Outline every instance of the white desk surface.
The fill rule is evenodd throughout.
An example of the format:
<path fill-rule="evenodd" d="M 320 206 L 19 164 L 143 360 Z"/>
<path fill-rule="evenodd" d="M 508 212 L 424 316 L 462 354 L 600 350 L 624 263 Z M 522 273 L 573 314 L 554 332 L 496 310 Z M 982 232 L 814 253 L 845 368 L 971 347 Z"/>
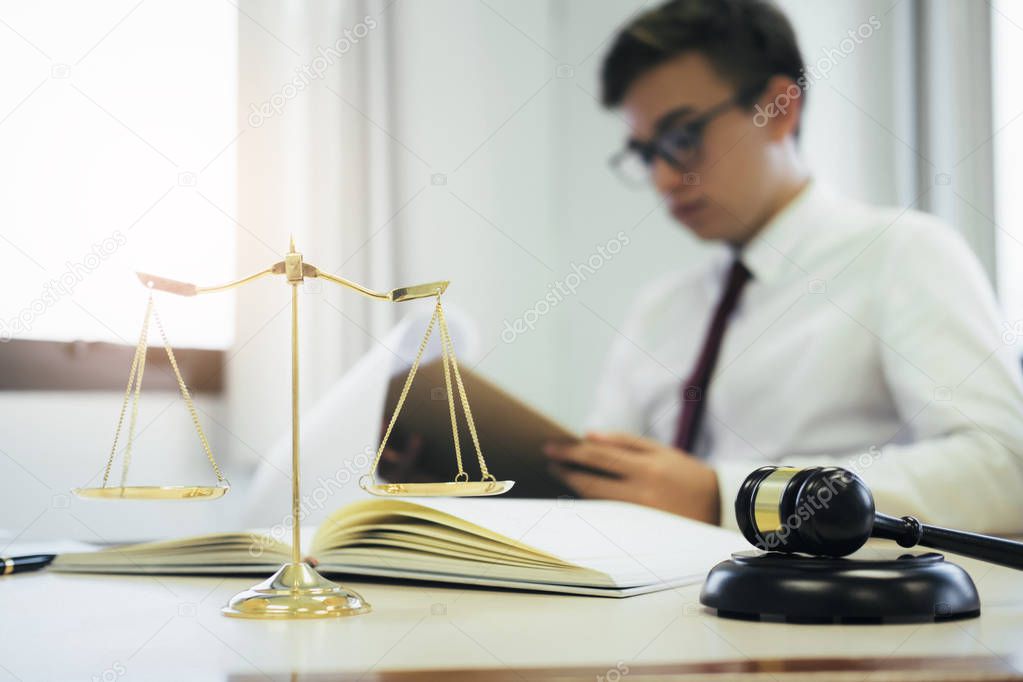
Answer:
<path fill-rule="evenodd" d="M 698 605 L 699 585 L 621 600 L 514 592 L 346 581 L 375 607 L 371 614 L 335 620 L 257 621 L 226 618 L 218 611 L 230 596 L 258 581 L 248 578 L 90 576 L 37 572 L 0 578 L 0 680 L 146 680 L 307 679 L 292 673 L 352 672 L 350 679 L 390 679 L 380 671 L 465 668 L 484 669 L 579 667 L 590 680 L 644 680 L 643 664 L 835 657 L 898 659 L 904 657 L 981 656 L 1000 664 L 1003 680 L 1023 673 L 1023 573 L 957 557 L 974 578 L 982 598 L 982 615 L 976 619 L 938 624 L 817 626 L 721 620 Z M 890 679 L 869 673 L 856 679 Z M 784 672 L 756 679 L 782 679 Z M 535 677 L 516 673 L 515 679 Z"/>

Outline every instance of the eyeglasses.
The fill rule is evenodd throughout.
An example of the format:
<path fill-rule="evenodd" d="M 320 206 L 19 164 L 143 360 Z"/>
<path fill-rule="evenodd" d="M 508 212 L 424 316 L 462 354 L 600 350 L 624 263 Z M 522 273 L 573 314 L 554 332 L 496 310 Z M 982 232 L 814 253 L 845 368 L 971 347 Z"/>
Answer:
<path fill-rule="evenodd" d="M 635 186 L 645 184 L 649 179 L 654 160 L 659 157 L 681 173 L 690 172 L 701 161 L 703 137 L 706 126 L 716 117 L 760 92 L 763 86 L 743 88 L 737 93 L 693 118 L 690 108 L 686 107 L 668 112 L 656 123 L 653 138 L 646 142 L 630 139 L 624 149 L 614 155 L 610 160 L 610 164 L 617 175 L 627 184 Z"/>

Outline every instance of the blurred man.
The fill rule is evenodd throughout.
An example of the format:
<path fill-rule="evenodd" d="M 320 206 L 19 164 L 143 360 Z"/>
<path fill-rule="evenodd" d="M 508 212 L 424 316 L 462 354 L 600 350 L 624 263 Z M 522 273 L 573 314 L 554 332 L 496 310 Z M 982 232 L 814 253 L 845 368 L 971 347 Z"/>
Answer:
<path fill-rule="evenodd" d="M 873 207 L 843 198 L 813 180 L 796 145 L 811 72 L 805 68 L 790 23 L 774 5 L 760 0 L 677 0 L 642 15 L 618 35 L 605 60 L 602 75 L 604 104 L 621 110 L 632 131 L 615 164 L 625 177 L 649 181 L 677 221 L 699 238 L 724 245 L 719 257 L 696 269 L 674 274 L 641 293 L 607 361 L 591 426 L 600 429 L 576 445 L 547 445 L 554 471 L 582 496 L 634 501 L 712 523 L 734 523 L 732 507 L 739 484 L 752 469 L 767 463 L 844 466 L 858 473 L 872 487 L 879 509 L 948 525 L 990 532 L 1023 530 L 1023 395 L 1019 364 L 1000 337 L 999 318 L 992 290 L 976 259 L 955 231 L 932 217 L 909 210 Z"/>

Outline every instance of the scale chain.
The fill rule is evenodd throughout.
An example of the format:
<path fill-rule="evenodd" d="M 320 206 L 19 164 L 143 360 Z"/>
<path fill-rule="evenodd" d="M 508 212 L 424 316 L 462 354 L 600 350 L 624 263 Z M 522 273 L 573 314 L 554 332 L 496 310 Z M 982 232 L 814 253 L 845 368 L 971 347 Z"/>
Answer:
<path fill-rule="evenodd" d="M 138 355 L 138 368 L 135 378 L 135 385 L 132 398 L 132 410 L 129 425 L 128 437 L 123 457 L 120 487 L 124 488 L 130 464 L 136 431 L 141 388 L 145 369 L 148 346 L 148 336 L 151 311 L 155 310 L 151 294 L 147 307 L 147 314 L 144 324 L 142 343 L 137 349 Z"/>
<path fill-rule="evenodd" d="M 450 359 L 464 413 L 477 456 L 481 471 L 481 480 L 496 480 L 489 472 L 482 452 L 470 406 L 455 356 L 450 336 L 440 301 L 440 297 L 438 294 L 437 311 L 441 333 L 442 345 L 446 348 L 446 352 Z M 449 401 L 453 402 L 449 386 Z M 459 466 L 461 469 L 461 462 L 459 458 Z"/>
<path fill-rule="evenodd" d="M 402 389 L 370 469 L 369 477 L 374 479 L 383 453 L 406 399 L 423 357 L 435 325 L 440 328 L 441 354 L 446 386 L 458 472 L 455 478 L 456 482 L 468 481 L 468 474 L 464 471 L 457 425 L 453 384 L 456 386 L 480 467 L 483 481 L 495 481 L 495 477 L 488 470 L 479 441 L 467 395 L 454 353 L 453 346 L 442 307 L 440 294 L 438 294 L 434 311 Z M 450 376 L 454 375 L 454 383 Z"/>
<path fill-rule="evenodd" d="M 187 386 L 184 381 L 158 312 L 155 307 L 152 293 L 150 293 L 140 336 L 134 354 L 112 448 L 104 472 L 102 487 L 107 487 L 110 473 L 116 455 L 121 433 L 123 428 L 129 400 L 133 403 L 123 461 L 120 487 L 125 487 L 135 437 L 140 395 L 147 355 L 150 320 L 154 318 L 179 388 L 205 453 L 220 485 L 226 484 L 227 481 L 213 455 L 206 436 L 201 426 L 195 406 Z"/>
<path fill-rule="evenodd" d="M 147 306 L 142 328 L 130 369 L 129 376 L 110 454 L 104 472 L 102 487 L 107 487 L 110 471 L 116 455 L 118 445 L 129 400 L 131 396 L 141 356 L 144 357 L 147 343 L 148 327 L 153 302 L 150 296 Z"/>
<path fill-rule="evenodd" d="M 212 467 L 219 484 L 224 484 L 226 480 L 213 455 L 206 436 L 201 426 L 192 398 L 178 366 L 174 353 L 166 334 L 158 311 L 154 308 L 153 312 L 156 323 L 161 335 L 167 355 L 176 378 L 180 392 L 185 402 L 191 418 L 208 460 Z"/>
<path fill-rule="evenodd" d="M 406 399 L 433 330 L 437 318 L 436 309 L 430 320 L 425 334 L 420 344 L 415 358 L 398 399 L 397 403 L 379 446 L 370 471 L 370 476 L 374 478 L 380 460 L 397 419 Z"/>
<path fill-rule="evenodd" d="M 453 389 L 451 377 L 451 363 L 443 339 L 443 325 L 441 329 L 442 363 L 448 405 L 458 472 L 454 481 L 468 481 L 468 475 L 464 470 L 461 454 L 460 441 L 457 424 Z M 439 301 L 434 315 L 440 311 Z"/>

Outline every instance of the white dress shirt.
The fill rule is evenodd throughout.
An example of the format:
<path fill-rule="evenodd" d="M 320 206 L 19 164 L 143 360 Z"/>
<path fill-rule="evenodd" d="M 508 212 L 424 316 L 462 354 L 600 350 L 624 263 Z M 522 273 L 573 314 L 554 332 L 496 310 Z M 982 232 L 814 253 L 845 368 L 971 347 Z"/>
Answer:
<path fill-rule="evenodd" d="M 1023 384 L 1019 359 L 1002 340 L 1000 315 L 989 282 L 963 238 L 932 216 L 908 210 L 875 207 L 847 200 L 812 182 L 744 248 L 740 257 L 753 274 L 729 323 L 706 397 L 707 403 L 695 451 L 716 469 L 720 486 L 722 524 L 735 526 L 733 502 L 740 483 L 755 468 L 767 464 L 844 466 L 860 475 L 872 489 L 878 510 L 893 515 L 911 514 L 926 522 L 983 532 L 1023 532 Z M 733 255 L 725 251 L 702 267 L 658 281 L 642 294 L 610 353 L 589 424 L 593 429 L 629 431 L 672 444 L 681 408 L 681 385 L 694 367 Z"/>

